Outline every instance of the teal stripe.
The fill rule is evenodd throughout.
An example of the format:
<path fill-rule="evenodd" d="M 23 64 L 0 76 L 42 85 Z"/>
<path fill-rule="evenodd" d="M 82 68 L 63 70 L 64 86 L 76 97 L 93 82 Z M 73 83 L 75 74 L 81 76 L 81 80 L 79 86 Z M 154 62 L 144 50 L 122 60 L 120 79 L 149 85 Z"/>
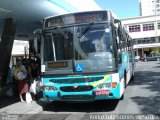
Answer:
<path fill-rule="evenodd" d="M 61 80 L 65 79 L 69 79 L 80 78 L 91 78 L 104 77 L 106 75 L 95 75 L 91 76 L 74 76 L 62 77 L 58 77 L 44 78 L 45 79 L 58 79 L 56 80 L 61 79 L 59 80 L 63 79 Z"/>

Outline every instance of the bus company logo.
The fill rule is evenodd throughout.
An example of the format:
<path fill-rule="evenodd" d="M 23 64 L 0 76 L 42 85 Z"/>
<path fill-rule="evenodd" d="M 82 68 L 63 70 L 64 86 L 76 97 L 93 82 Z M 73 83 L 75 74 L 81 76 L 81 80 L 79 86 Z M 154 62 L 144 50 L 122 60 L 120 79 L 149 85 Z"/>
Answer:
<path fill-rule="evenodd" d="M 76 82 L 73 87 L 76 89 L 77 87 L 78 89 L 78 84 Z"/>

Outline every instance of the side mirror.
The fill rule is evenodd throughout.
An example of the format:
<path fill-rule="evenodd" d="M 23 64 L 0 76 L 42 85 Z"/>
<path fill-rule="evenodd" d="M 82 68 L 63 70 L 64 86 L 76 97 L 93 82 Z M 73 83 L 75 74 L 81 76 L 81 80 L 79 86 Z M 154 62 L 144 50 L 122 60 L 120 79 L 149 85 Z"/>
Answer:
<path fill-rule="evenodd" d="M 124 29 L 119 26 L 118 29 L 118 34 L 120 38 L 121 41 L 126 41 L 127 35 L 126 35 L 124 30 L 122 30 Z"/>
<path fill-rule="evenodd" d="M 34 35 L 39 34 L 43 31 L 40 29 L 36 29 L 38 30 L 34 30 L 33 34 L 34 32 Z"/>
<path fill-rule="evenodd" d="M 119 23 L 122 22 L 118 19 L 114 19 L 114 23 Z"/>

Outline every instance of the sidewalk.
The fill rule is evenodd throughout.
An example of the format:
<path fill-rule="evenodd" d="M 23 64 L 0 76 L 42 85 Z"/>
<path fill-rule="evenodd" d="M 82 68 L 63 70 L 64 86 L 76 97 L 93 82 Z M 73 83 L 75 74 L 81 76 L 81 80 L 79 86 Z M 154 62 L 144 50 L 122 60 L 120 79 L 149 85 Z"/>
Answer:
<path fill-rule="evenodd" d="M 43 100 L 42 98 L 37 101 L 32 101 L 32 103 L 23 103 L 19 101 L 19 97 L 18 96 L 15 96 L 11 97 L 4 97 L 0 99 L 0 116 L 1 114 L 3 118 L 4 113 L 6 116 L 6 114 L 8 115 L 13 114 L 18 116 L 18 120 L 20 116 L 21 118 L 19 119 L 25 119 L 23 118 L 27 119 L 31 118 L 34 114 L 38 114 L 42 112 L 43 112 L 43 110 L 48 103 Z"/>

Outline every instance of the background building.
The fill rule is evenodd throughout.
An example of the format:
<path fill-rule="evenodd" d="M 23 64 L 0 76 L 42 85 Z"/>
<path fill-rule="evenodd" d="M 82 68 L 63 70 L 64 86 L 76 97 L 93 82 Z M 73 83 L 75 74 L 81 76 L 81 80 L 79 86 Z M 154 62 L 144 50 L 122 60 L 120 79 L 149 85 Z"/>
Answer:
<path fill-rule="evenodd" d="M 10 66 L 17 64 L 16 63 L 16 59 L 18 58 L 22 58 L 29 57 L 29 41 L 15 40 L 14 41 L 14 42 L 12 50 L 11 58 L 10 62 Z"/>
<path fill-rule="evenodd" d="M 160 15 L 153 15 L 149 16 L 144 16 L 136 17 L 132 18 L 122 19 L 122 22 L 126 27 L 129 32 L 129 33 L 132 38 L 134 43 L 134 47 L 136 51 L 136 53 L 134 53 L 142 58 L 143 58 L 144 55 L 148 56 L 149 54 L 154 53 L 160 53 Z"/>
<path fill-rule="evenodd" d="M 160 14 L 160 0 L 139 0 L 140 10 L 140 15 L 143 16 L 153 15 L 158 14 L 156 15 Z"/>
<path fill-rule="evenodd" d="M 122 23 L 124 24 L 133 40 L 134 44 L 135 52 L 136 56 L 140 56 L 141 60 L 144 56 L 147 56 L 151 54 L 151 53 L 155 54 L 159 54 L 160 52 L 160 0 L 139 0 L 140 12 L 140 16 L 138 17 L 123 19 L 122 18 Z"/>

